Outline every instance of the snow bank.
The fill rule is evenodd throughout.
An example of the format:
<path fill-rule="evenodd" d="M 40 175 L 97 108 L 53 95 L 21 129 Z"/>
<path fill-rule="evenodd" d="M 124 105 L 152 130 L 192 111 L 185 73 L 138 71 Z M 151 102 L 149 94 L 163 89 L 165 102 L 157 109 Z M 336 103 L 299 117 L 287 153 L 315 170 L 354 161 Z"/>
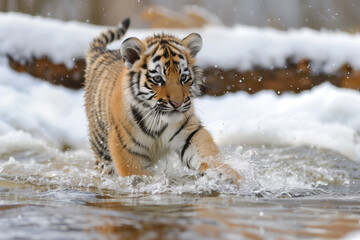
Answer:
<path fill-rule="evenodd" d="M 192 32 L 197 32 L 202 35 L 204 43 L 202 51 L 198 54 L 198 62 L 201 67 L 212 67 L 216 66 L 223 69 L 231 69 L 248 70 L 255 66 L 266 68 L 279 67 L 284 67 L 288 57 L 297 60 L 305 58 L 312 61 L 312 71 L 322 71 L 328 73 L 332 73 L 338 70 L 340 66 L 347 63 L 356 68 L 360 68 L 360 34 L 354 35 L 341 32 L 317 31 L 308 29 L 292 30 L 285 32 L 272 29 L 266 29 L 244 26 L 225 27 L 221 26 L 209 26 L 202 29 L 172 30 L 156 30 L 130 29 L 126 37 L 134 36 L 139 38 L 143 38 L 157 32 L 163 31 L 175 34 L 180 37 L 184 37 Z M 64 62 L 70 68 L 73 63 L 73 58 L 83 57 L 85 53 L 90 40 L 107 27 L 94 26 L 89 24 L 74 22 L 67 22 L 41 17 L 33 17 L 17 13 L 0 13 L 0 55 L 10 54 L 17 60 L 33 56 L 38 57 L 47 55 L 56 63 Z"/>
<path fill-rule="evenodd" d="M 40 17 L 41 16 L 33 17 L 28 15 L 17 13 L 0 13 L 0 55 L 10 54 L 16 60 L 31 59 L 31 57 L 35 57 L 39 58 L 43 56 L 49 56 L 54 63 L 65 63 L 68 67 L 72 67 L 74 57 L 83 57 L 85 53 L 90 40 L 99 32 L 104 28 L 77 22 L 65 22 L 53 19 Z"/>
<path fill-rule="evenodd" d="M 279 96 L 268 90 L 264 90 L 254 95 L 243 92 L 225 95 L 221 97 L 204 97 L 196 101 L 199 114 L 205 125 L 211 132 L 218 144 L 222 145 L 257 144 L 280 145 L 291 145 L 295 146 L 310 145 L 334 150 L 352 159 L 360 161 L 360 103 L 360 93 L 354 90 L 336 88 L 328 82 L 296 95 L 290 93 Z"/>
<path fill-rule="evenodd" d="M 60 148 L 65 145 L 68 145 L 77 148 L 82 148 L 87 147 L 87 142 L 86 137 L 87 133 L 85 111 L 83 107 L 83 92 L 66 89 L 64 87 L 54 86 L 46 82 L 37 80 L 29 75 L 15 72 L 0 62 L 0 135 L 8 134 L 10 132 L 16 133 L 19 138 L 16 138 L 21 146 L 22 140 L 26 141 L 18 132 L 25 131 L 35 137 L 41 138 L 53 145 L 55 145 Z M 5 144 L 0 144 L 1 147 Z"/>
<path fill-rule="evenodd" d="M 264 90 L 254 95 L 250 95 L 244 92 L 240 92 L 219 97 L 203 97 L 196 100 L 196 110 L 204 123 L 210 131 L 219 145 L 265 144 L 293 146 L 306 145 L 331 149 L 340 153 L 354 160 L 360 161 L 360 103 L 360 94 L 354 90 L 337 88 L 327 83 L 296 95 L 292 94 L 284 94 L 279 96 L 269 90 Z M 14 72 L 5 63 L 0 61 L 0 136 L 7 136 L 0 138 L 0 146 L 4 146 L 10 138 L 14 147 L 17 141 L 19 147 L 32 141 L 27 134 L 36 139 L 41 139 L 47 143 L 59 147 L 66 144 L 76 148 L 88 148 L 87 135 L 87 122 L 83 105 L 83 92 L 52 85 L 47 82 L 39 81 L 27 74 Z"/>

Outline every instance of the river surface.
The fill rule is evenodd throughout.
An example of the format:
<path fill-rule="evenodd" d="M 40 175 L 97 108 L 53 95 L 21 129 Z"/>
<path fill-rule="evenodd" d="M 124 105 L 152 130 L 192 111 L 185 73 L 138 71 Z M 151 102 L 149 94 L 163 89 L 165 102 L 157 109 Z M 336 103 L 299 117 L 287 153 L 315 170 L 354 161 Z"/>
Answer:
<path fill-rule="evenodd" d="M 356 239 L 360 237 L 360 164 L 335 152 L 310 146 L 287 147 L 255 146 L 233 146 L 222 149 L 225 161 L 242 174 L 245 178 L 238 187 L 224 180 L 210 175 L 201 176 L 180 166 L 176 156 L 169 156 L 155 165 L 153 170 L 158 173 L 153 177 L 133 177 L 121 178 L 114 175 L 104 175 L 94 168 L 94 159 L 89 151 L 74 151 L 62 152 L 43 144 L 30 144 L 14 147 L 9 145 L 0 152 L 0 239 L 207 239 Z"/>

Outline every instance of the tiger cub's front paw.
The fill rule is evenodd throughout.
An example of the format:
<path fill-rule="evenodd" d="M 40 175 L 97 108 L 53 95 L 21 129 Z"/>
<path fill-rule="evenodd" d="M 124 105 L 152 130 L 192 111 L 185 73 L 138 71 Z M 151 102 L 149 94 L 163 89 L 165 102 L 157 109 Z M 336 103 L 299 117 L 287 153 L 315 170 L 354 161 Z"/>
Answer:
<path fill-rule="evenodd" d="M 243 178 L 239 173 L 228 165 L 223 163 L 219 163 L 211 164 L 204 162 L 200 164 L 199 173 L 204 174 L 209 171 L 214 173 L 219 177 L 233 184 L 239 185 L 240 184 L 240 180 L 244 179 Z"/>

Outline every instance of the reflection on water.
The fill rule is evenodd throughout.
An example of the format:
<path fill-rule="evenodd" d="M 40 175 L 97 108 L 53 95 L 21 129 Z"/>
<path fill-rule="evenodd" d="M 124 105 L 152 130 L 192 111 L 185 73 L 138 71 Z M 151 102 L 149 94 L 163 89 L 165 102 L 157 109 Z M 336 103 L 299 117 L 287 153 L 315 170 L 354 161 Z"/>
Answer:
<path fill-rule="evenodd" d="M 306 146 L 274 148 L 263 146 L 240 146 L 223 148 L 225 160 L 244 175 L 245 179 L 239 189 L 225 181 L 207 176 L 200 177 L 174 163 L 159 162 L 154 168 L 160 174 L 150 178 L 106 176 L 102 175 L 93 167 L 94 161 L 88 152 L 57 152 L 48 147 L 32 148 L 31 152 L 21 151 L 2 153 L 0 157 L 0 239 L 193 239 L 339 239 L 351 232 L 360 231 L 360 177 L 359 163 L 351 161 L 343 156 L 331 151 Z M 173 155 L 168 158 L 175 160 Z"/>
<path fill-rule="evenodd" d="M 257 198 L 246 198 L 237 196 L 221 195 L 216 197 L 189 195 L 176 195 L 120 194 L 108 195 L 62 189 L 50 190 L 45 190 L 40 187 L 32 187 L 34 196 L 27 199 L 18 200 L 2 200 L 0 219 L 1 239 L 20 238 L 36 238 L 41 235 L 43 239 L 112 239 L 154 239 L 237 239 L 241 238 L 254 239 L 292 239 L 296 238 L 311 239 L 338 239 L 350 232 L 360 229 L 360 202 L 359 198 L 349 196 L 333 197 L 328 196 L 300 198 L 275 198 L 271 199 Z"/>

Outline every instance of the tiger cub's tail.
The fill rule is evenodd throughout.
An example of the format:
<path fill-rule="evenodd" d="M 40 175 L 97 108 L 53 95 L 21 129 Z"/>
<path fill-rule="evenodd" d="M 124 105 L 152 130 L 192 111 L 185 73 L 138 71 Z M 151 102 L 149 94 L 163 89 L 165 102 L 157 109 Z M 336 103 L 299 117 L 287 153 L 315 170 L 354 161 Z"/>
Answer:
<path fill-rule="evenodd" d="M 103 32 L 91 42 L 88 50 L 88 54 L 91 58 L 92 59 L 91 55 L 95 55 L 96 56 L 100 54 L 103 54 L 106 50 L 106 46 L 113 41 L 121 39 L 125 34 L 130 24 L 130 19 L 126 18 L 123 22 L 116 27 L 112 29 L 109 29 Z"/>

